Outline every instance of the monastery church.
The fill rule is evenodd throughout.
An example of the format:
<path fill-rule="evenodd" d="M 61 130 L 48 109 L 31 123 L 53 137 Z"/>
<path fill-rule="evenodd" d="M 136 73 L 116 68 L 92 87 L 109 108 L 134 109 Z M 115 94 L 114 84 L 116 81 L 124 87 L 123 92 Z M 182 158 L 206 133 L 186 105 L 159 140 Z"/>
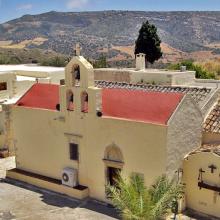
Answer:
<path fill-rule="evenodd" d="M 107 183 L 114 185 L 118 171 L 122 171 L 123 175 L 128 176 L 133 173 L 141 175 L 144 179 L 146 186 L 151 185 L 158 176 L 165 174 L 185 183 L 186 187 L 185 206 L 204 213 L 220 217 L 220 198 L 219 194 L 220 188 L 220 160 L 218 156 L 218 144 L 220 140 L 220 129 L 216 131 L 217 122 L 213 115 L 218 114 L 215 109 L 219 108 L 219 88 L 211 86 L 199 86 L 202 82 L 196 81 L 191 72 L 165 73 L 171 85 L 162 84 L 164 73 L 154 73 L 154 77 L 162 79 L 160 85 L 140 84 L 133 84 L 129 82 L 121 82 L 98 80 L 93 79 L 106 72 L 106 76 L 110 77 L 109 73 L 114 71 L 118 75 L 117 70 L 107 69 L 94 70 L 91 64 L 83 57 L 79 55 L 74 56 L 65 69 L 65 80 L 61 80 L 60 85 L 41 83 L 35 83 L 14 105 L 10 105 L 9 127 L 7 137 L 7 144 L 11 153 L 16 155 L 16 169 L 8 171 L 7 176 L 13 178 L 74 197 L 81 199 L 91 197 L 105 202 L 109 202 L 106 192 Z M 144 61 L 144 55 L 140 54 L 137 58 L 137 65 L 135 70 L 123 70 L 128 75 L 133 77 L 133 72 L 137 70 L 137 77 L 143 75 Z M 173 86 L 171 80 L 175 78 L 176 82 L 185 82 L 184 86 Z M 194 84 L 188 85 L 188 79 L 192 80 Z"/>

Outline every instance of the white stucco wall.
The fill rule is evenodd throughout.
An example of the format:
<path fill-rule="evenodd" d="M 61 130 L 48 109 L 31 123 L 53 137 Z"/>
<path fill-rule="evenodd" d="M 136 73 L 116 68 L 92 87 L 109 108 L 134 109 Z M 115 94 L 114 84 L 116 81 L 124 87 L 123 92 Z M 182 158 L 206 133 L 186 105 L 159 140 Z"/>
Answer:
<path fill-rule="evenodd" d="M 0 82 L 6 82 L 7 84 L 7 90 L 4 90 L 0 91 L 0 100 L 8 99 L 13 97 L 14 93 L 14 84 L 16 80 L 16 77 L 14 73 L 8 72 L 0 72 Z"/>
<path fill-rule="evenodd" d="M 102 68 L 98 69 L 94 69 L 94 79 L 96 80 L 100 80 L 118 82 L 125 82 L 129 83 L 131 82 L 130 77 L 130 73 L 128 71 L 121 69 L 105 69 Z"/>

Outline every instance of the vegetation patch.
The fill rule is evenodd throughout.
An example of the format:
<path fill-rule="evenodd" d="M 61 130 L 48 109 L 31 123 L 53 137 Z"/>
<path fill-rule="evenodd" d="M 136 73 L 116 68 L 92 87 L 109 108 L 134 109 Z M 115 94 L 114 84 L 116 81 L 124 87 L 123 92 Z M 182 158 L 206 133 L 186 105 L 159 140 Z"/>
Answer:
<path fill-rule="evenodd" d="M 168 69 L 175 70 L 180 70 L 181 68 L 181 66 L 186 66 L 186 69 L 191 71 L 195 71 L 196 73 L 196 78 L 205 79 L 216 79 L 216 77 L 215 73 L 209 71 L 202 66 L 202 65 L 194 63 L 194 62 L 190 60 L 186 60 L 176 64 L 172 64 L 168 66 Z"/>

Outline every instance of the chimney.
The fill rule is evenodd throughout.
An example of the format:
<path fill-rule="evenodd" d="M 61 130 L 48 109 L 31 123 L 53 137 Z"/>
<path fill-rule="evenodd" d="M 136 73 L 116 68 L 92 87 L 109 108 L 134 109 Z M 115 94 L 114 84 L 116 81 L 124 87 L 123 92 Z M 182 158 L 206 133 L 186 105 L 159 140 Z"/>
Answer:
<path fill-rule="evenodd" d="M 186 66 L 181 66 L 180 69 L 181 72 L 185 72 L 186 70 Z"/>
<path fill-rule="evenodd" d="M 145 68 L 145 54 L 141 53 L 137 54 L 136 55 L 136 70 L 144 70 Z"/>

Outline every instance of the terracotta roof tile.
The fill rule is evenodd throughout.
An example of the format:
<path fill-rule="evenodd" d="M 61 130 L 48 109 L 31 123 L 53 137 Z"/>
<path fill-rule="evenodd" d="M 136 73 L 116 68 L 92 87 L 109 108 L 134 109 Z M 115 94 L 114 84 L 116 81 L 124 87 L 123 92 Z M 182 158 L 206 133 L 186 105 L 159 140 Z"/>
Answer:
<path fill-rule="evenodd" d="M 206 132 L 220 133 L 220 100 L 219 100 L 207 117 L 203 125 L 203 131 Z"/>

